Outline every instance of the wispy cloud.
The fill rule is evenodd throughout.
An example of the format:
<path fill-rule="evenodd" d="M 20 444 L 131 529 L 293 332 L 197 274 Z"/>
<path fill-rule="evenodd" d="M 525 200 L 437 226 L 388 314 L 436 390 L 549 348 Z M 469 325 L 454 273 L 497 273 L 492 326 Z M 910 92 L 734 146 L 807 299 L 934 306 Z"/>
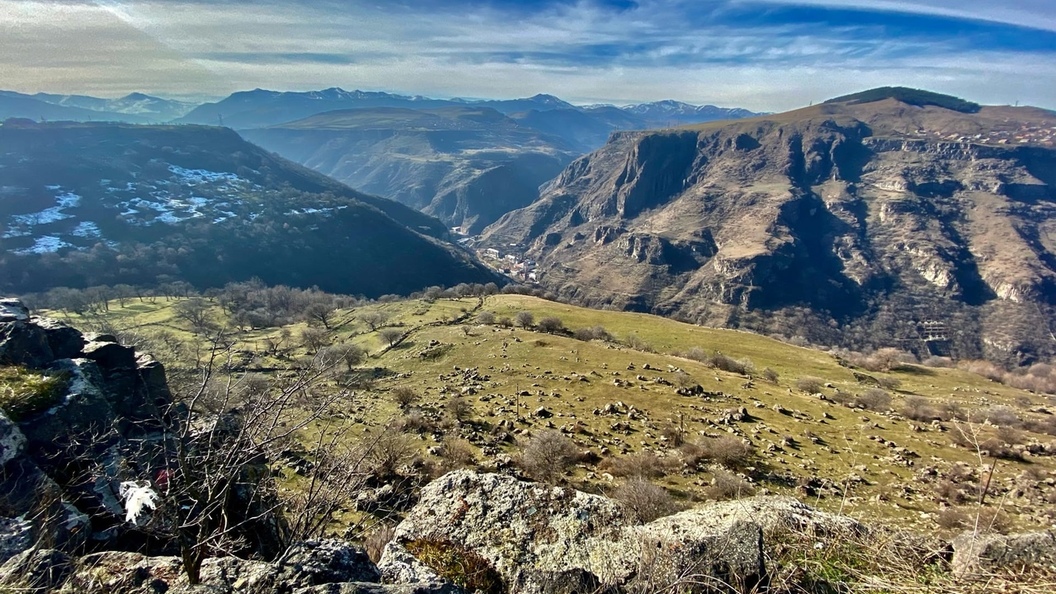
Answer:
<path fill-rule="evenodd" d="M 957 94 L 985 102 L 1024 102 L 1056 107 L 1056 6 L 1047 0 L 993 2 L 929 0 L 408 0 L 380 3 L 362 0 L 256 4 L 179 0 L 55 2 L 0 0 L 0 34 L 6 49 L 0 53 L 0 81 L 17 89 L 118 94 L 137 89 L 164 94 L 223 94 L 244 88 L 305 89 L 337 86 L 449 96 L 524 96 L 543 91 L 581 102 L 631 102 L 667 98 L 745 106 L 760 109 L 785 109 L 845 92 L 880 84 L 909 84 Z"/>

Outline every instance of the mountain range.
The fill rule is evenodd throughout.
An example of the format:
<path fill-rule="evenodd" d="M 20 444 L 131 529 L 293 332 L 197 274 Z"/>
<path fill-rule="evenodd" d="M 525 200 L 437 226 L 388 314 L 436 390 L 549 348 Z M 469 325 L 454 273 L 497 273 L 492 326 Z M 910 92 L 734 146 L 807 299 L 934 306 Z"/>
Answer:
<path fill-rule="evenodd" d="M 366 195 L 252 145 L 229 129 L 197 126 L 142 126 L 107 123 L 38 123 L 8 119 L 0 128 L 0 291 L 22 293 L 62 286 L 81 287 L 105 284 L 155 285 L 169 281 L 184 281 L 203 289 L 255 277 L 271 285 L 284 284 L 373 297 L 391 293 L 404 294 L 431 286 L 465 282 L 483 283 L 502 280 L 465 252 L 447 241 L 447 231 L 439 221 L 392 201 Z"/>
<path fill-rule="evenodd" d="M 482 244 L 538 262 L 538 282 L 565 299 L 594 306 L 654 312 L 704 324 L 737 327 L 851 347 L 899 346 L 920 352 L 1018 361 L 1056 352 L 1052 331 L 1056 301 L 1056 113 L 1033 108 L 985 107 L 951 97 L 909 89 L 887 87 L 790 112 L 655 131 L 615 133 L 603 148 L 575 161 L 544 188 L 540 201 L 508 214 L 484 231 Z"/>

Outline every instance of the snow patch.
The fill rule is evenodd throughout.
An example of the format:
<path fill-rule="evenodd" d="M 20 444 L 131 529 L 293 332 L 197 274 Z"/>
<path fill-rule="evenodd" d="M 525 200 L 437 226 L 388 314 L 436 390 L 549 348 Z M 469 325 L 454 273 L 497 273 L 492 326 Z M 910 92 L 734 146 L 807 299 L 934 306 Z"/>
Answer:
<path fill-rule="evenodd" d="M 101 233 L 96 223 L 89 221 L 82 221 L 71 232 L 74 236 L 86 238 L 96 238 L 101 237 Z"/>
<path fill-rule="evenodd" d="M 14 251 L 14 253 L 21 255 L 36 253 L 36 254 L 53 253 L 61 249 L 66 248 L 75 247 L 64 241 L 58 237 L 49 235 L 36 238 L 32 247 Z"/>
<path fill-rule="evenodd" d="M 173 165 L 170 165 L 168 170 L 185 183 L 195 185 L 210 182 L 218 182 L 225 181 L 230 182 L 243 181 L 240 177 L 232 173 L 220 172 L 215 172 L 203 169 L 188 169 Z"/>

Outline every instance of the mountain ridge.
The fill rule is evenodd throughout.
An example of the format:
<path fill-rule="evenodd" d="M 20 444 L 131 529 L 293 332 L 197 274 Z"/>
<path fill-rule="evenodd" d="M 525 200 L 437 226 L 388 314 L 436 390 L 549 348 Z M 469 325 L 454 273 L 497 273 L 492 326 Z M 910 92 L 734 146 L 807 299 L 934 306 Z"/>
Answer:
<path fill-rule="evenodd" d="M 743 327 L 831 344 L 881 346 L 916 337 L 921 323 L 931 319 L 956 319 L 964 324 L 956 345 L 962 356 L 1029 357 L 1053 352 L 1050 336 L 1039 330 L 1053 322 L 1056 269 L 1048 230 L 1056 224 L 1054 181 L 1056 114 L 1031 108 L 983 107 L 974 115 L 933 106 L 917 107 L 889 98 L 874 102 L 821 104 L 785 113 L 650 132 L 617 132 L 605 147 L 574 162 L 544 189 L 540 201 L 507 215 L 484 232 L 484 246 L 519 246 L 525 258 L 539 261 L 537 276 L 544 287 L 578 303 L 666 314 L 697 323 Z"/>

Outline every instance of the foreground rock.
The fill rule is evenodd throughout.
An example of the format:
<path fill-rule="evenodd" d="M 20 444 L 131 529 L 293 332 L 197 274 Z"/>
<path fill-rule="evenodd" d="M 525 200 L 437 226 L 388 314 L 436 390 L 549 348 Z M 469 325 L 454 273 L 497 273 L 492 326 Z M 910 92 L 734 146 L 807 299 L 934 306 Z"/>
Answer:
<path fill-rule="evenodd" d="M 379 564 L 385 580 L 397 583 L 422 582 L 443 583 L 446 568 L 437 550 L 446 551 L 451 558 L 479 556 L 493 569 L 508 592 L 549 593 L 619 589 L 635 590 L 670 587 L 698 592 L 727 585 L 750 589 L 766 580 L 762 534 L 788 530 L 834 535 L 857 528 L 855 521 L 821 513 L 788 498 L 763 498 L 705 506 L 641 525 L 634 524 L 614 500 L 567 489 L 525 482 L 503 475 L 458 471 L 438 479 L 423 490 L 420 501 L 397 528 L 394 539 L 386 548 Z"/>
<path fill-rule="evenodd" d="M 952 570 L 955 575 L 967 577 L 979 574 L 988 574 L 1001 569 L 1045 568 L 1051 571 L 1056 571 L 1056 529 L 1039 532 L 1009 535 L 966 533 L 952 540 L 953 551 Z"/>

